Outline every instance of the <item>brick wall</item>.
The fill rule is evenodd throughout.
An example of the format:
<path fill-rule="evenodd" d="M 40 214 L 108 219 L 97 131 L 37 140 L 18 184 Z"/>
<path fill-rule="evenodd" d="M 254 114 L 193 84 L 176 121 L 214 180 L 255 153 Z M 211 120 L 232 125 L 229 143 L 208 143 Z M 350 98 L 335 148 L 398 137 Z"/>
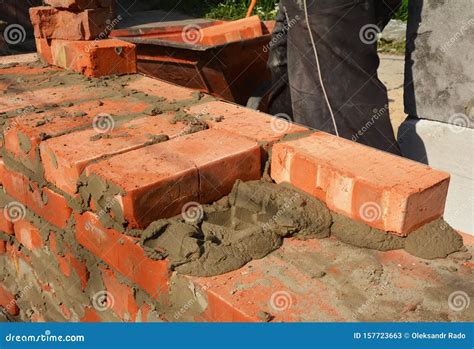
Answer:
<path fill-rule="evenodd" d="M 28 321 L 172 321 L 176 310 L 170 313 L 170 289 L 177 287 L 166 260 L 150 259 L 137 242 L 137 230 L 144 229 L 154 220 L 179 214 L 188 202 L 210 203 L 229 193 L 235 181 L 259 179 L 271 154 L 271 175 L 278 182 L 286 181 L 326 202 L 331 209 L 376 227 L 404 236 L 420 225 L 442 215 L 448 176 L 425 166 L 322 133 L 310 133 L 305 128 L 232 104 L 197 95 L 190 90 L 138 75 L 89 80 L 56 68 L 32 64 L 0 67 L 0 82 L 4 92 L 0 97 L 4 121 L 0 178 L 1 233 L 2 287 L 1 301 L 4 317 Z M 233 310 L 214 313 L 211 309 L 203 315 L 206 320 L 253 320 Z M 201 291 L 218 310 L 230 307 L 201 285 Z M 362 209 L 371 204 L 376 216 L 367 216 Z M 195 118 L 190 120 L 174 121 L 182 112 Z M 43 76 L 50 76 L 50 85 L 42 83 Z M 66 87 L 60 83 L 70 78 Z M 196 129 L 197 121 L 204 123 Z"/>
<path fill-rule="evenodd" d="M 168 259 L 151 258 L 138 242 L 141 231 L 156 220 L 179 215 L 188 203 L 207 204 L 220 199 L 230 192 L 235 182 L 261 179 L 271 163 L 270 176 L 278 183 L 287 182 L 323 201 L 334 211 L 397 235 L 405 236 L 421 225 L 442 216 L 449 176 L 425 166 L 329 135 L 311 131 L 298 125 L 160 81 L 138 75 L 108 76 L 98 79 L 89 76 L 117 74 L 116 66 L 124 67 L 119 73 L 134 72 L 127 64 L 127 45 L 111 40 L 90 41 L 96 31 L 88 24 L 90 14 L 76 5 L 81 1 L 51 0 L 45 3 L 65 7 L 75 3 L 74 11 L 65 14 L 63 8 L 41 7 L 31 11 L 38 42 L 44 42 L 43 59 L 86 75 L 73 74 L 60 68 L 27 61 L 22 64 L 0 64 L 0 113 L 2 124 L 0 175 L 0 303 L 2 319 L 28 321 L 175 321 L 185 307 L 199 309 L 195 319 L 210 321 L 268 321 L 263 317 L 243 313 L 237 304 L 229 303 L 222 296 L 206 288 L 206 281 L 183 278 L 170 271 Z M 197 300 L 189 304 L 180 304 L 174 296 L 191 291 Z M 70 20 L 91 31 L 71 31 L 63 25 Z"/>

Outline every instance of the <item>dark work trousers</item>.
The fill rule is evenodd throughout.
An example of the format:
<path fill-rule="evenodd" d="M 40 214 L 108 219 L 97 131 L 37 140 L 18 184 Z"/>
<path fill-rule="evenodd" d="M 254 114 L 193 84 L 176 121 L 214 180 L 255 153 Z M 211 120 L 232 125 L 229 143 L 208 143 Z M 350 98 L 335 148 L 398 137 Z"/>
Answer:
<path fill-rule="evenodd" d="M 338 130 L 339 136 L 392 153 L 399 155 L 400 151 L 395 139 L 389 116 L 387 89 L 377 77 L 379 62 L 375 32 L 382 30 L 401 3 L 401 0 L 306 0 L 308 23 L 304 9 L 304 0 L 281 0 L 277 21 L 270 47 L 270 56 L 268 65 L 272 74 L 272 87 L 269 100 L 269 113 L 275 115 L 283 113 L 288 115 L 294 122 L 335 135 Z M 311 31 L 318 54 L 323 85 L 321 83 L 317 67 L 316 58 L 309 30 Z M 334 122 L 323 92 L 324 86 L 334 117 Z"/>

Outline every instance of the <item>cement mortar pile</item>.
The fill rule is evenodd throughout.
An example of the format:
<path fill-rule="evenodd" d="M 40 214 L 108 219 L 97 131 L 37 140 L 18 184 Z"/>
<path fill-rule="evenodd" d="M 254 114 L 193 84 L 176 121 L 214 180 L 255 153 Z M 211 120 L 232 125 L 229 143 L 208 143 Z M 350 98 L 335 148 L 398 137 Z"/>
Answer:
<path fill-rule="evenodd" d="M 238 181 L 230 194 L 212 205 L 201 206 L 190 218 L 181 216 L 155 221 L 141 233 L 141 243 L 150 258 L 161 259 L 168 258 L 171 263 L 171 268 L 179 273 L 194 276 L 214 276 L 238 269 L 253 259 L 261 259 L 281 246 L 284 238 L 293 237 L 300 239 L 327 238 L 332 235 L 341 241 L 354 246 L 384 251 L 404 248 L 410 254 L 427 259 L 444 258 L 450 254 L 463 249 L 463 240 L 459 234 L 441 219 L 435 220 L 413 232 L 405 238 L 372 228 L 367 225 L 329 211 L 325 204 L 288 185 L 281 185 L 260 181 L 245 182 Z"/>

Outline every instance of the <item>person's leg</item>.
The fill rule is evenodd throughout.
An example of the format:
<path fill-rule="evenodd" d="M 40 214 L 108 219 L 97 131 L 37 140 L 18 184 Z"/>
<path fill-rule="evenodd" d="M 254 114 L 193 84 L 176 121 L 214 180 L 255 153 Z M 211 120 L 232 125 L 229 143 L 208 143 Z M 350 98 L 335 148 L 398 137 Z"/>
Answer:
<path fill-rule="evenodd" d="M 380 31 L 384 31 L 383 30 L 390 20 L 393 17 L 400 7 L 403 1 L 404 0 L 380 0 L 375 3 L 376 23 Z"/>
<path fill-rule="evenodd" d="M 387 90 L 378 78 L 377 71 L 379 64 L 375 37 L 367 34 L 374 33 L 376 23 L 375 0 L 281 0 L 289 19 L 300 18 L 288 33 L 288 69 L 292 100 L 294 121 L 316 129 L 336 134 L 336 129 L 340 136 L 386 151 L 399 154 L 389 116 Z M 313 41 L 315 45 L 320 64 L 319 69 L 324 84 L 321 84 Z M 305 19 L 308 16 L 310 32 Z"/>
<path fill-rule="evenodd" d="M 287 115 L 291 120 L 292 116 L 292 110 L 291 97 L 288 80 L 287 53 L 287 38 L 289 27 L 289 25 L 286 19 L 286 15 L 281 5 L 277 15 L 275 28 L 272 33 L 272 39 L 268 46 L 269 54 L 268 67 L 271 73 L 272 80 L 269 97 L 267 112 L 272 115 L 282 114 Z"/>

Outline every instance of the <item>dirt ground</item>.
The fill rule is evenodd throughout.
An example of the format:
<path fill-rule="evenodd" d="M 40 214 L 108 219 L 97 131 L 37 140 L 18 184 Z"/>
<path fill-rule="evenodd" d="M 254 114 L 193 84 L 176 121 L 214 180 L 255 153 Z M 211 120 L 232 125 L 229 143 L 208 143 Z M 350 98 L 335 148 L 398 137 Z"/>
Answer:
<path fill-rule="evenodd" d="M 390 113 L 391 118 L 394 129 L 395 135 L 398 133 L 398 129 L 401 123 L 405 120 L 406 116 L 404 112 L 403 95 L 404 73 L 404 56 L 386 55 L 380 55 L 379 79 L 387 86 L 389 99 Z"/>

